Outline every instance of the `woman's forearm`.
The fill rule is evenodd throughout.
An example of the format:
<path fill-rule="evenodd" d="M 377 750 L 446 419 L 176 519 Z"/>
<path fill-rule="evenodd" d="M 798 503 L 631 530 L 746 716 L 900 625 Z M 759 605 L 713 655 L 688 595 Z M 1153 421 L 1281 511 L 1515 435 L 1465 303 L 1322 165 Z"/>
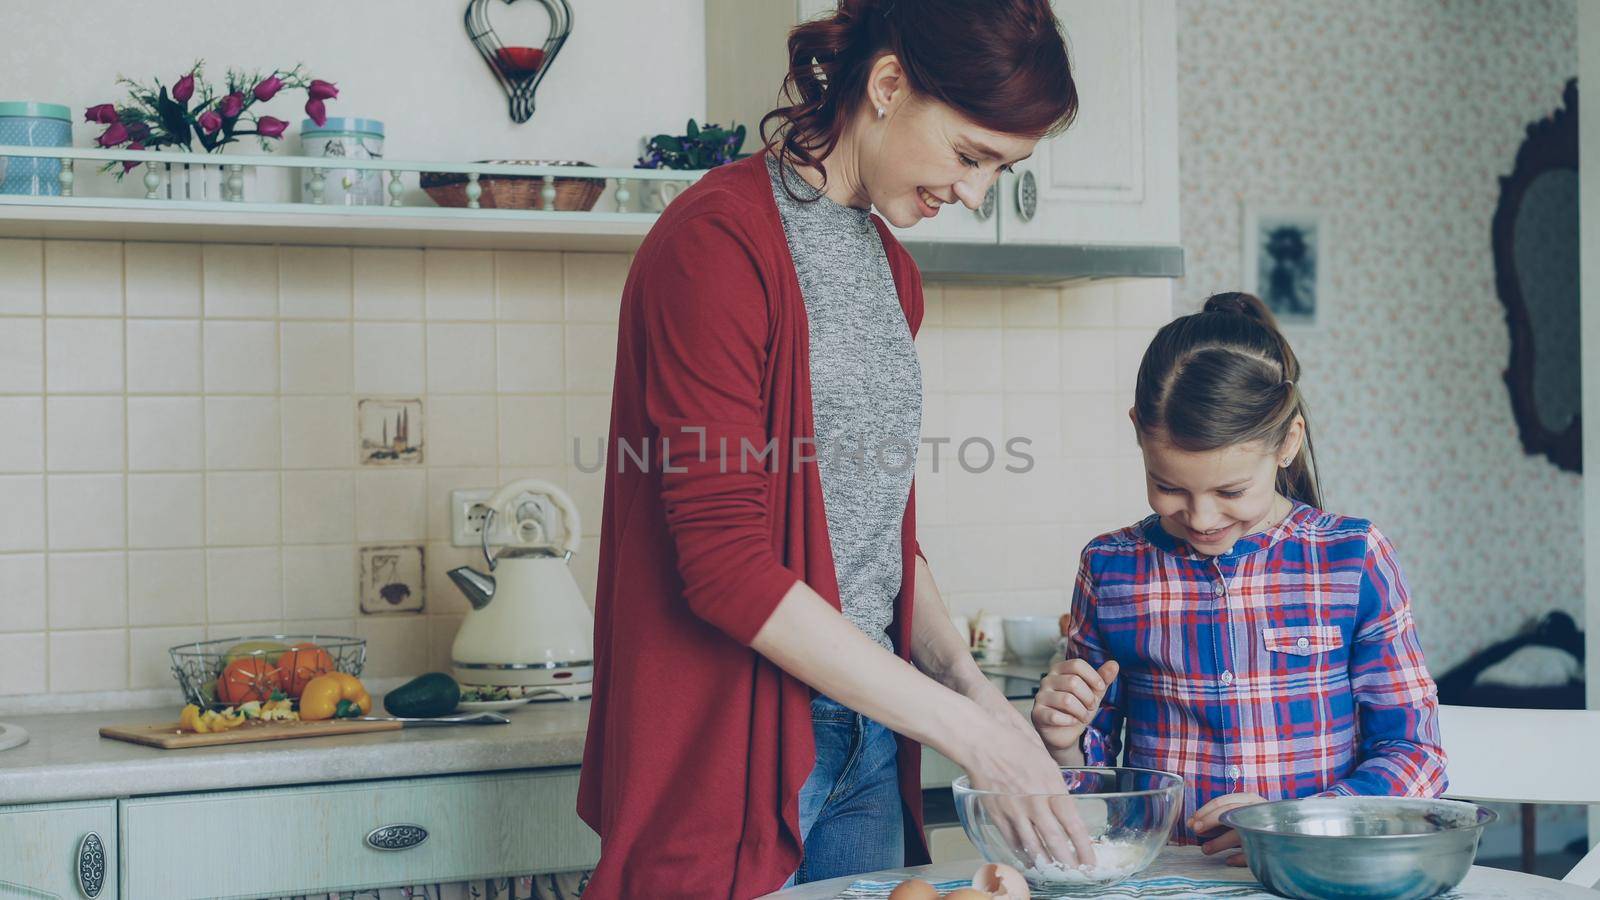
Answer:
<path fill-rule="evenodd" d="M 803 582 L 796 582 L 751 642 L 753 648 L 813 689 L 909 738 L 928 745 L 959 763 L 968 758 L 968 739 L 987 730 L 989 716 L 971 699 L 925 676 L 861 632 L 824 599 Z"/>

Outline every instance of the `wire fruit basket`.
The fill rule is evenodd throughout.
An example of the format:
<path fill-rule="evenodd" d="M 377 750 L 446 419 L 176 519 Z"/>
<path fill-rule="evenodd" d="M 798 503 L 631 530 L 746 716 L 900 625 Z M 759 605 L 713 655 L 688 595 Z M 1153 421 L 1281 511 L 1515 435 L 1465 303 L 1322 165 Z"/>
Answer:
<path fill-rule="evenodd" d="M 173 672 L 183 690 L 187 703 L 206 709 L 234 705 L 224 697 L 219 697 L 219 679 L 232 663 L 242 659 L 260 661 L 245 664 L 245 668 L 270 675 L 275 681 L 283 675 L 284 694 L 297 695 L 296 684 L 301 688 L 308 676 L 331 670 L 360 677 L 365 661 L 365 639 L 345 636 L 307 634 L 246 635 L 182 644 L 169 648 Z M 288 665 L 289 673 L 279 673 L 280 664 Z M 287 655 L 292 662 L 285 664 Z"/>

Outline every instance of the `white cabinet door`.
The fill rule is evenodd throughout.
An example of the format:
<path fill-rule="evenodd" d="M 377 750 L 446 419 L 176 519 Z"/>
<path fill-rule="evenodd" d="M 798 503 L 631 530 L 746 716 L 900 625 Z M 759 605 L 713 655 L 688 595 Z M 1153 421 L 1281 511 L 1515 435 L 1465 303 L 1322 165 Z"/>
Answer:
<path fill-rule="evenodd" d="M 1052 0 L 1065 31 L 1081 104 L 1076 122 L 1062 135 L 1040 143 L 1034 155 L 1001 182 L 1000 240 L 1007 243 L 1170 244 L 1179 243 L 1176 72 L 1176 11 L 1172 0 Z"/>

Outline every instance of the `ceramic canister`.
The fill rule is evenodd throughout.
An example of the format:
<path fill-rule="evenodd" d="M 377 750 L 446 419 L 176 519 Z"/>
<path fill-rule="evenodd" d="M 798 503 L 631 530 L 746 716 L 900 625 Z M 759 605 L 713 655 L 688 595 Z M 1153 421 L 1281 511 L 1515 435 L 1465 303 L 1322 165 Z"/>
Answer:
<path fill-rule="evenodd" d="M 302 152 L 304 156 L 377 160 L 383 159 L 384 129 L 382 121 L 348 117 L 329 117 L 320 127 L 311 119 L 303 120 L 301 127 Z M 323 204 L 354 206 L 383 206 L 386 201 L 382 173 L 377 170 L 343 169 L 331 168 L 324 171 L 325 184 L 323 195 Z M 305 204 L 314 202 L 310 184 L 313 174 L 312 169 L 302 169 L 301 174 L 301 199 Z"/>
<path fill-rule="evenodd" d="M 0 102 L 0 145 L 55 147 L 71 146 L 71 111 L 65 105 L 28 101 Z M 34 157 L 0 158 L 3 176 L 0 180 L 0 194 L 59 195 L 61 164 L 58 158 Z"/>

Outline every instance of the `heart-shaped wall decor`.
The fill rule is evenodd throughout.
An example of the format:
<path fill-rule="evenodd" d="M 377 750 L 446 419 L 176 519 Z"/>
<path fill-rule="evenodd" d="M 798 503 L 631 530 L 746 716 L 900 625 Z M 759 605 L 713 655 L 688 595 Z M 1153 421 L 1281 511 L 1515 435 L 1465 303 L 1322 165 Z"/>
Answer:
<path fill-rule="evenodd" d="M 541 46 L 521 45 L 506 46 L 489 21 L 489 7 L 493 0 L 469 0 L 465 15 L 465 24 L 468 35 L 508 95 L 511 118 L 518 123 L 527 122 L 535 111 L 534 93 L 571 31 L 572 11 L 566 0 L 527 0 L 541 4 L 549 15 L 550 31 Z M 501 0 L 508 5 L 517 0 Z"/>

